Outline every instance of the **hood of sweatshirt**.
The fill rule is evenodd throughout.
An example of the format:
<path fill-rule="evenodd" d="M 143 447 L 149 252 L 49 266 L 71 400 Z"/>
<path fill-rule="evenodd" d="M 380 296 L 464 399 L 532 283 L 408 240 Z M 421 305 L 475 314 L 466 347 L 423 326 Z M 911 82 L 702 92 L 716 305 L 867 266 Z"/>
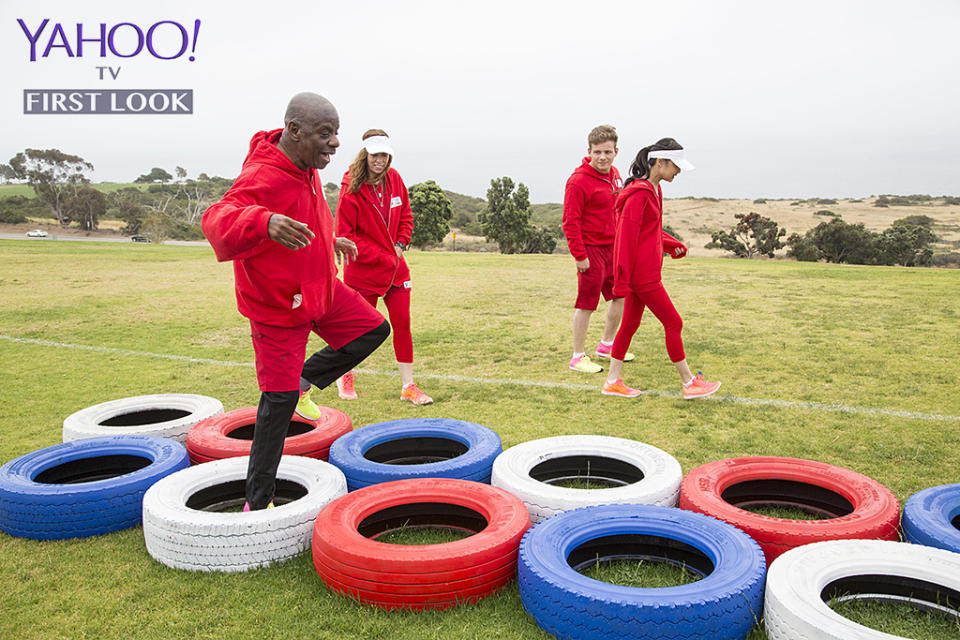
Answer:
<path fill-rule="evenodd" d="M 585 175 L 614 185 L 614 188 L 619 189 L 622 185 L 619 173 L 615 167 L 611 165 L 610 171 L 605 174 L 601 173 L 589 164 L 591 159 L 588 155 L 582 159 L 581 165 L 574 170 L 574 174 Z"/>
<path fill-rule="evenodd" d="M 282 170 L 292 177 L 302 180 L 308 178 L 308 171 L 299 169 L 290 158 L 279 149 L 277 144 L 284 129 L 280 128 L 269 131 L 260 131 L 254 134 L 249 145 L 248 153 L 243 163 L 244 167 L 255 165 L 268 165 Z"/>

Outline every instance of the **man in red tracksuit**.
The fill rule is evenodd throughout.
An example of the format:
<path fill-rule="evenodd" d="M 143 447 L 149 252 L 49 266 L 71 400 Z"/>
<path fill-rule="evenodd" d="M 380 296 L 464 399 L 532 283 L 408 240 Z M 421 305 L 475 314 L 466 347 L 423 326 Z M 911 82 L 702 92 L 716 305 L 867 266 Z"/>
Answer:
<path fill-rule="evenodd" d="M 622 186 L 620 175 L 613 163 L 618 151 L 617 146 L 618 137 L 614 127 L 603 125 L 594 128 L 588 135 L 588 154 L 566 182 L 563 209 L 563 231 L 570 251 L 575 260 L 578 273 L 578 290 L 573 321 L 573 354 L 569 364 L 571 370 L 588 373 L 601 372 L 603 367 L 591 361 L 585 350 L 586 336 L 591 315 L 596 310 L 601 294 L 609 303 L 602 339 L 595 350 L 596 356 L 609 359 L 612 345 L 623 311 L 623 298 L 613 295 L 613 247 L 615 235 L 614 209 L 615 195 Z M 633 354 L 627 354 L 625 360 L 633 360 Z"/>
<path fill-rule="evenodd" d="M 323 389 L 372 353 L 390 334 L 389 324 L 363 298 L 336 278 L 335 253 L 347 261 L 356 257 L 356 247 L 349 239 L 334 239 L 332 215 L 326 202 L 317 170 L 326 167 L 338 146 L 339 117 L 334 106 L 318 94 L 302 93 L 292 97 L 286 111 L 283 129 L 255 133 L 240 175 L 220 201 L 205 210 L 201 226 L 219 261 L 233 260 L 238 310 L 250 320 L 258 381 L 261 392 L 246 482 L 246 510 L 272 507 L 277 472 L 288 427 L 303 387 L 302 378 Z M 328 345 L 304 362 L 305 348 L 311 330 L 325 340 Z"/>

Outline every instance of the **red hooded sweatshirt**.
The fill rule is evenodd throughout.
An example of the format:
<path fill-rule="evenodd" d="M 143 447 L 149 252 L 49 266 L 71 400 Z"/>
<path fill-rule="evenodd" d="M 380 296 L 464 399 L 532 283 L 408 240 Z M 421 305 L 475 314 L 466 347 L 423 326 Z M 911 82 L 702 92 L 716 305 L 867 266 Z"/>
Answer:
<path fill-rule="evenodd" d="M 616 239 L 614 247 L 614 295 L 624 296 L 628 293 L 645 293 L 661 286 L 661 274 L 664 251 L 672 252 L 675 248 L 684 246 L 680 241 L 662 230 L 662 192 L 658 186 L 655 192 L 652 184 L 645 180 L 635 180 L 618 193 L 615 206 L 616 224 Z"/>
<path fill-rule="evenodd" d="M 282 128 L 267 132 L 261 131 L 254 135 L 240 174 L 221 200 L 207 209 L 202 218 L 202 229 L 220 261 L 233 260 L 238 309 L 242 315 L 264 324 L 287 327 L 305 324 L 322 317 L 331 304 L 336 276 L 333 247 L 333 221 L 316 169 L 300 170 L 277 146 Z M 297 250 L 287 249 L 267 236 L 268 221 L 275 212 L 305 223 L 315 235 L 308 246 Z"/>
<path fill-rule="evenodd" d="M 615 166 L 606 174 L 602 174 L 590 166 L 590 156 L 583 158 L 582 163 L 567 180 L 563 206 L 563 218 L 562 227 L 570 252 L 576 260 L 584 260 L 587 256 L 584 245 L 599 246 L 613 245 L 615 234 L 614 209 L 615 195 L 622 186 L 621 176 Z"/>
<path fill-rule="evenodd" d="M 401 285 L 410 279 L 410 273 L 404 258 L 396 255 L 395 242 L 409 244 L 414 224 L 407 189 L 398 172 L 389 168 L 383 182 L 385 203 L 379 202 L 371 185 L 363 184 L 356 193 L 349 193 L 350 171 L 346 172 L 342 180 L 339 202 L 337 206 L 336 225 L 337 236 L 349 238 L 357 244 L 357 258 L 344 268 L 344 282 L 362 294 L 383 296 L 392 285 Z"/>

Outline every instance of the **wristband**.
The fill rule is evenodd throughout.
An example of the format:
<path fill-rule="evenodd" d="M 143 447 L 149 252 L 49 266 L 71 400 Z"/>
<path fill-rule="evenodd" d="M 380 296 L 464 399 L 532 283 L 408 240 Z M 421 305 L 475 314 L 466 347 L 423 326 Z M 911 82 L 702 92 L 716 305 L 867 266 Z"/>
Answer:
<path fill-rule="evenodd" d="M 405 244 L 399 241 L 395 242 L 395 246 L 400 248 L 402 251 L 406 251 L 408 246 L 408 245 Z"/>

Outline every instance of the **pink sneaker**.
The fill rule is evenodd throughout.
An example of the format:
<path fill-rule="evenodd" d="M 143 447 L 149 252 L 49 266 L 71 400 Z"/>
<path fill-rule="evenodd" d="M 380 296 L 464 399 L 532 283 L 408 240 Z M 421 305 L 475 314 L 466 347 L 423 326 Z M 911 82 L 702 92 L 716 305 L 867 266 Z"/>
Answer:
<path fill-rule="evenodd" d="M 710 396 L 716 392 L 721 386 L 722 382 L 710 382 L 705 380 L 701 372 L 699 372 L 688 385 L 683 387 L 683 393 L 684 399 L 692 399 Z"/>
<path fill-rule="evenodd" d="M 354 374 L 349 372 L 338 378 L 336 382 L 339 398 L 345 400 L 355 400 L 359 398 L 354 388 Z"/>
<path fill-rule="evenodd" d="M 427 405 L 433 403 L 433 399 L 419 389 L 415 383 L 411 383 L 402 389 L 400 399 L 409 401 L 416 405 Z"/>
<path fill-rule="evenodd" d="M 601 342 L 598 342 L 595 352 L 598 357 L 605 358 L 610 358 L 612 354 L 612 345 L 606 345 Z M 624 357 L 623 362 L 629 362 L 635 359 L 635 355 L 633 353 L 627 352 Z"/>
<path fill-rule="evenodd" d="M 618 396 L 630 398 L 637 397 L 642 394 L 642 390 L 631 388 L 625 385 L 622 378 L 618 378 L 614 383 L 605 382 L 601 391 L 602 395 Z"/>

